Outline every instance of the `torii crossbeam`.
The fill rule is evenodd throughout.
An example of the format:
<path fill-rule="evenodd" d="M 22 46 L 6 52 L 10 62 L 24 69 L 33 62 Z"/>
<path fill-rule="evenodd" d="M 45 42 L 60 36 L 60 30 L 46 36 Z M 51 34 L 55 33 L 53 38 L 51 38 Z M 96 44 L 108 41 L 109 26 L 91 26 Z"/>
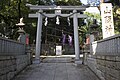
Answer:
<path fill-rule="evenodd" d="M 41 36 L 42 24 L 42 20 L 43 16 L 48 17 L 54 17 L 58 16 L 67 17 L 73 18 L 73 21 L 74 25 L 73 23 L 74 29 L 74 37 L 75 51 L 75 60 L 78 61 L 79 61 L 80 57 L 79 59 L 80 55 L 79 54 L 80 52 L 79 45 L 78 26 L 78 18 L 86 18 L 87 16 L 83 14 L 78 13 L 77 11 L 85 11 L 88 6 L 40 6 L 36 5 L 26 4 L 26 6 L 30 7 L 31 10 L 37 10 L 37 13 L 33 14 L 29 14 L 29 17 L 32 18 L 38 18 L 37 31 L 36 44 L 36 48 L 35 59 L 36 59 L 35 63 L 40 63 L 40 51 L 41 47 L 40 49 L 41 43 Z M 47 14 L 43 12 L 47 10 L 53 10 L 56 12 L 53 14 Z M 62 15 L 61 10 L 65 10 L 72 11 L 72 13 L 68 14 L 63 14 Z"/>

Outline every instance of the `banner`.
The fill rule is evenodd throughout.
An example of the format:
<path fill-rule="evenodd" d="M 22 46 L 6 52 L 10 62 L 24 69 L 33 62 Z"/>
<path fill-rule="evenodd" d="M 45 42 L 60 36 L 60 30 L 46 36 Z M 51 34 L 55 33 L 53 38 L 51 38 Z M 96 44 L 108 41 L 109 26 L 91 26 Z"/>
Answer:
<path fill-rule="evenodd" d="M 68 35 L 68 41 L 70 46 L 72 46 L 72 36 Z"/>
<path fill-rule="evenodd" d="M 63 34 L 62 32 L 62 44 L 65 45 L 66 38 L 66 34 Z"/>
<path fill-rule="evenodd" d="M 112 8 L 112 4 L 110 3 L 102 3 L 100 7 L 101 7 L 101 13 L 102 23 L 102 27 L 103 39 L 114 35 L 114 28 L 113 19 Z"/>

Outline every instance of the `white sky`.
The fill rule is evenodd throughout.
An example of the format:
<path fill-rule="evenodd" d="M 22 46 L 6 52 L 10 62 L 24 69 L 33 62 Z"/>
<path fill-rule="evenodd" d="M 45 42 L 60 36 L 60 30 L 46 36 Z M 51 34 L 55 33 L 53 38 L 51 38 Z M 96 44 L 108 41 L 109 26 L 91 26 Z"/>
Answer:
<path fill-rule="evenodd" d="M 101 14 L 100 13 L 100 12 L 97 7 L 90 7 L 86 9 L 86 12 L 95 13 Z"/>
<path fill-rule="evenodd" d="M 87 12 L 94 13 L 100 13 L 97 7 L 90 7 L 86 9 Z M 80 0 L 83 4 L 87 4 L 87 0 Z"/>
<path fill-rule="evenodd" d="M 87 0 L 80 0 L 83 4 L 87 4 Z"/>

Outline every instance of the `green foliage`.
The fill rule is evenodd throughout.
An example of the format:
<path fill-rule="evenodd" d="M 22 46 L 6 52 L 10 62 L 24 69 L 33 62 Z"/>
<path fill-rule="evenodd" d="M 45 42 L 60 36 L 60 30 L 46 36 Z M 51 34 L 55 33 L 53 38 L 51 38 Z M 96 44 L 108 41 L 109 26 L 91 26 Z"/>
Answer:
<path fill-rule="evenodd" d="M 76 6 L 77 5 L 81 5 L 81 4 L 80 0 L 56 0 L 55 3 L 57 5 L 72 5 Z"/>
<path fill-rule="evenodd" d="M 35 36 L 36 32 L 36 23 L 37 19 L 28 19 L 28 14 L 31 12 L 28 7 L 25 6 L 27 2 L 28 3 L 35 5 L 81 5 L 81 4 L 80 0 L 56 0 L 53 2 L 50 0 L 0 0 L 0 33 L 5 34 L 3 35 L 7 34 L 8 37 L 12 39 L 16 39 L 18 36 L 18 32 L 17 34 L 18 26 L 17 28 L 16 24 L 19 23 L 19 19 L 22 17 L 24 18 L 23 21 L 25 24 L 24 31 L 25 29 L 26 33 L 30 34 L 30 38 L 31 44 L 32 42 L 35 38 L 36 34 Z M 2 23 L 3 21 L 4 23 L 4 24 Z"/>
<path fill-rule="evenodd" d="M 15 35 L 17 30 L 17 27 L 15 25 L 19 22 L 19 18 L 22 17 L 26 17 L 28 14 L 28 10 L 26 6 L 25 8 L 25 4 L 23 0 L 20 2 L 20 0 L 2 0 L 0 3 L 1 8 L 0 11 L 0 21 L 1 25 L 3 25 L 2 21 L 3 22 L 4 22 L 5 25 L 3 26 L 0 26 L 2 30 L 2 27 L 4 28 L 3 32 L 0 32 L 0 33 L 4 34 L 8 34 L 4 36 L 8 36 L 10 38 L 14 38 L 13 35 Z M 19 6 L 20 3 L 20 8 Z"/>
<path fill-rule="evenodd" d="M 115 32 L 116 34 L 120 34 L 120 27 L 119 29 L 120 25 L 120 14 L 116 13 L 116 12 L 120 7 L 116 6 L 114 6 L 113 11 L 114 24 Z M 120 13 L 120 12 L 119 11 L 119 13 Z"/>
<path fill-rule="evenodd" d="M 88 17 L 83 21 L 87 24 L 85 25 L 83 25 L 79 27 L 79 32 L 81 36 L 79 36 L 80 40 L 80 42 L 82 45 L 85 41 L 86 35 L 89 34 L 94 31 L 97 31 L 101 34 L 102 30 L 101 28 L 102 26 L 101 22 L 101 18 L 100 14 L 93 13 L 85 12 L 84 15 L 85 13 Z M 97 20 L 97 24 L 98 24 L 97 28 L 94 29 L 89 27 L 93 24 L 93 19 L 96 19 Z M 100 36 L 102 35 L 97 36 L 99 37 L 99 39 L 102 37 Z"/>

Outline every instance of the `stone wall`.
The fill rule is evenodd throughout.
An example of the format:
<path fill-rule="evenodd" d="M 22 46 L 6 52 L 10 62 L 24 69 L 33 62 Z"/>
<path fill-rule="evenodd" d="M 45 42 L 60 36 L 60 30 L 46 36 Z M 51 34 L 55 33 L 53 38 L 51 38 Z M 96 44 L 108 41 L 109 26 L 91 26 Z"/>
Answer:
<path fill-rule="evenodd" d="M 97 76 L 98 74 L 98 78 L 99 76 L 101 80 L 120 80 L 120 56 L 102 56 L 98 55 L 100 56 L 95 55 L 97 56 L 89 55 L 88 54 L 87 63 L 87 64 L 91 69 L 92 70 L 96 73 Z"/>
<path fill-rule="evenodd" d="M 16 41 L 0 37 L 0 80 L 9 80 L 11 79 L 16 75 L 28 65 L 31 64 L 31 51 L 29 47 L 30 46 L 28 46 L 23 43 Z"/>
<path fill-rule="evenodd" d="M 14 40 L 4 38 L 0 37 L 0 56 L 6 56 L 10 55 L 8 56 L 15 55 L 13 56 L 17 55 L 21 55 L 25 54 L 25 46 L 26 48 L 25 44 L 19 42 Z"/>
<path fill-rule="evenodd" d="M 120 35 L 116 35 L 111 37 L 95 42 L 94 41 L 91 45 L 90 53 L 87 56 L 86 64 L 88 65 L 93 72 L 95 72 L 98 77 L 102 80 L 120 80 Z"/>
<path fill-rule="evenodd" d="M 10 80 L 11 79 L 16 75 L 22 70 L 29 64 L 29 59 L 28 55 L 20 55 L 16 56 L 0 56 L 0 80 Z"/>

